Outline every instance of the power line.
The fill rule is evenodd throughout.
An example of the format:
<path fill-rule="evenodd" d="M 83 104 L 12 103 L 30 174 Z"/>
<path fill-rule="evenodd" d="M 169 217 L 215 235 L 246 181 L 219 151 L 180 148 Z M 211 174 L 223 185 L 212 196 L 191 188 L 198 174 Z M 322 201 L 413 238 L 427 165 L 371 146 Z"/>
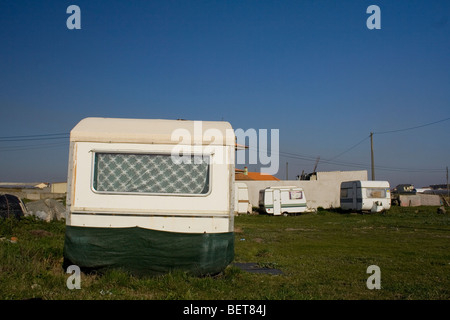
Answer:
<path fill-rule="evenodd" d="M 0 139 L 20 138 L 40 137 L 56 136 L 65 135 L 69 135 L 69 133 L 51 133 L 49 134 L 43 134 L 25 135 L 20 135 L 12 136 L 0 137 Z"/>
<path fill-rule="evenodd" d="M 434 122 L 416 126 L 402 129 L 392 130 L 381 132 L 376 132 L 376 134 L 380 134 L 393 133 L 406 131 L 424 127 L 427 126 L 434 125 L 434 124 L 449 120 L 450 118 L 450 117 L 448 118 L 442 119 Z M 371 158 L 371 162 L 372 180 L 375 180 L 375 168 L 374 163 L 373 142 L 373 132 L 371 132 L 370 135 Z"/>
<path fill-rule="evenodd" d="M 370 136 L 371 135 L 367 136 L 363 139 L 348 149 L 340 153 L 334 157 L 328 160 L 330 160 L 330 161 L 335 159 L 346 153 L 350 151 L 362 143 L 370 137 Z"/>
<path fill-rule="evenodd" d="M 375 166 L 375 169 L 382 171 L 400 172 L 411 173 L 418 173 L 425 172 L 434 173 L 445 172 L 445 169 L 421 168 L 405 168 L 385 166 Z M 355 163 L 345 162 L 338 162 L 323 160 L 321 158 L 321 162 L 326 164 L 337 165 L 345 167 L 351 167 L 363 169 L 368 169 L 370 165 L 368 164 Z M 294 156 L 287 156 L 285 155 L 283 156 L 300 160 L 305 160 L 313 162 L 315 160 L 311 159 L 297 158 Z"/>
<path fill-rule="evenodd" d="M 390 130 L 388 131 L 374 132 L 374 134 L 383 134 L 399 132 L 404 131 L 411 130 L 428 126 L 442 122 L 450 120 L 450 117 L 447 118 L 426 124 L 425 124 L 412 127 L 402 129 Z"/>
<path fill-rule="evenodd" d="M 69 137 L 49 137 L 47 138 L 32 138 L 20 139 L 16 139 L 0 140 L 0 142 L 13 142 L 30 141 L 34 141 L 49 140 L 66 139 Z"/>
<path fill-rule="evenodd" d="M 69 133 L 56 133 L 52 134 L 48 134 L 32 135 L 28 135 L 10 136 L 0 137 L 0 142 L 14 142 L 25 141 L 46 140 L 62 139 L 66 139 L 69 137 Z"/>
<path fill-rule="evenodd" d="M 424 172 L 442 172 L 446 170 L 444 169 L 417 168 L 405 168 L 386 166 L 375 166 L 375 168 L 382 171 L 405 172 L 415 173 Z M 331 159 L 330 160 L 321 158 L 320 162 L 333 165 L 337 165 L 347 167 L 351 167 L 363 169 L 367 169 L 370 165 L 361 163 L 348 162 L 340 161 L 335 161 Z M 283 151 L 279 151 L 277 154 L 285 157 L 299 160 L 303 160 L 311 162 L 315 162 L 317 160 L 317 156 L 312 156 L 293 153 Z M 259 149 L 266 152 L 269 150 L 263 150 Z M 248 148 L 252 150 L 252 147 Z M 367 139 L 366 137 L 363 141 Z M 358 144 L 362 142 L 360 141 Z"/>
<path fill-rule="evenodd" d="M 21 151 L 37 149 L 46 149 L 59 147 L 68 146 L 68 142 L 58 142 L 56 143 L 48 143 L 40 144 L 26 145 L 18 146 L 20 145 L 10 146 L 6 146 L 0 147 L 0 152 L 4 152 Z"/>
<path fill-rule="evenodd" d="M 0 142 L 12 142 L 27 141 L 44 140 L 65 139 L 69 138 L 69 133 L 53 133 L 49 134 L 30 135 L 8 136 L 0 137 Z M 321 163 L 366 169 L 369 165 L 365 164 L 339 161 L 334 161 L 334 160 L 355 148 L 367 140 L 371 136 L 367 136 L 344 151 L 329 159 L 321 159 Z M 0 151 L 15 151 L 41 148 L 39 147 L 48 148 L 57 147 L 66 145 L 64 143 L 56 143 L 52 144 L 45 144 L 21 146 L 0 147 Z M 413 169 L 384 166 L 375 166 L 376 169 L 384 171 L 411 172 L 443 172 L 443 169 L 419 169 L 415 168 Z M 282 156 L 299 160 L 311 161 L 312 162 L 317 160 L 317 156 L 305 155 L 280 151 L 277 153 Z M 441 120 L 413 127 L 402 129 L 378 132 L 374 132 L 374 134 L 384 134 L 410 130 L 423 127 L 450 120 L 450 117 Z M 267 152 L 269 150 L 263 150 Z"/>

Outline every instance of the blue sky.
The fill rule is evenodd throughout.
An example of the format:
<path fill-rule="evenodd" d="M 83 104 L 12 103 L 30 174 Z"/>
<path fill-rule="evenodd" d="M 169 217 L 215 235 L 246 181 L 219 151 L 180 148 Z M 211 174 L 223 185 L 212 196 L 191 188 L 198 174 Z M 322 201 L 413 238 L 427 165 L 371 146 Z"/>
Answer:
<path fill-rule="evenodd" d="M 68 133 L 77 122 L 87 116 L 205 120 L 227 120 L 235 128 L 280 129 L 280 169 L 277 177 L 285 179 L 287 161 L 289 179 L 313 169 L 316 158 L 320 156 L 318 171 L 367 169 L 370 177 L 370 132 L 374 132 L 376 179 L 390 181 L 392 185 L 407 183 L 423 186 L 445 182 L 445 169 L 450 163 L 449 139 L 450 113 L 450 1 L 391 1 L 371 0 L 323 1 L 319 0 L 245 1 L 46 1 L 2 0 L 0 7 L 0 137 L 62 133 Z M 68 139 L 5 141 L 0 140 L 0 181 L 64 181 L 67 175 Z M 66 8 L 73 3 L 81 8 L 81 30 L 68 30 Z M 366 8 L 377 4 L 381 11 L 381 30 L 368 30 Z M 418 128 L 382 134 L 376 133 L 418 127 Z"/>

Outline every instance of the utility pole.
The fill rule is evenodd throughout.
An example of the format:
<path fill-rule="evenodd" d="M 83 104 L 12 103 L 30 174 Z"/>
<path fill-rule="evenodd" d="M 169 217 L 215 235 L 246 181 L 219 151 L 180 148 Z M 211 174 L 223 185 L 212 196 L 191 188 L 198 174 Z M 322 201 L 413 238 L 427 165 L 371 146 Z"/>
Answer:
<path fill-rule="evenodd" d="M 446 171 L 447 187 L 447 201 L 450 202 L 450 194 L 449 187 L 448 176 L 449 178 L 448 173 L 448 166 L 446 167 Z"/>
<path fill-rule="evenodd" d="M 370 133 L 371 150 L 371 165 L 372 177 L 372 181 L 376 180 L 375 179 L 374 163 L 374 159 L 373 144 L 373 132 Z"/>
<path fill-rule="evenodd" d="M 286 180 L 288 180 L 288 162 L 286 162 Z"/>

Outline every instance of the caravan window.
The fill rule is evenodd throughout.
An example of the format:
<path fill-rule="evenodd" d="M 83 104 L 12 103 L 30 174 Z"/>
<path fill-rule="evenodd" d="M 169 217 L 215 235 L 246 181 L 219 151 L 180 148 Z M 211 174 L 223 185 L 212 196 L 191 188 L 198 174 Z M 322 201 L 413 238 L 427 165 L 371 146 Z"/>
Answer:
<path fill-rule="evenodd" d="M 352 196 L 353 191 L 352 189 L 342 188 L 340 191 L 340 197 L 343 198 L 351 198 Z"/>
<path fill-rule="evenodd" d="M 302 191 L 290 191 L 289 194 L 291 200 L 294 199 L 301 199 L 303 198 L 303 194 Z"/>
<path fill-rule="evenodd" d="M 143 154 L 121 153 L 95 153 L 94 157 L 93 188 L 96 192 L 119 193 L 141 193 L 164 194 L 187 194 L 191 195 L 200 194 L 207 194 L 210 188 L 209 177 L 210 166 L 208 156 L 198 157 L 191 156 L 191 161 L 186 161 L 179 163 L 173 162 L 170 154 Z"/>
<path fill-rule="evenodd" d="M 366 196 L 369 198 L 386 198 L 386 189 L 384 188 L 367 188 L 366 191 Z"/>

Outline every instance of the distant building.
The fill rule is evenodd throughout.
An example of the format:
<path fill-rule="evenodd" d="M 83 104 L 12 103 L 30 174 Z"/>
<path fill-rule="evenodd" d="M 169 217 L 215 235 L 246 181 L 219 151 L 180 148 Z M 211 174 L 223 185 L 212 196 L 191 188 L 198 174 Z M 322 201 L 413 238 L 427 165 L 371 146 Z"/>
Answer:
<path fill-rule="evenodd" d="M 67 191 L 67 182 L 60 182 L 56 183 L 51 183 L 51 193 L 66 193 Z"/>
<path fill-rule="evenodd" d="M 281 180 L 277 178 L 272 175 L 264 174 L 262 174 L 258 172 L 249 172 L 247 167 L 246 166 L 243 170 L 241 169 L 235 169 L 235 180 L 238 181 L 246 180 L 249 181 L 279 181 Z"/>
<path fill-rule="evenodd" d="M 12 194 L 22 199 L 35 200 L 45 199 L 50 198 L 62 198 L 66 196 L 67 188 L 67 182 L 55 183 L 36 182 L 26 183 L 4 182 L 0 182 L 0 193 L 5 193 Z"/>
<path fill-rule="evenodd" d="M 437 184 L 435 185 L 430 185 L 430 188 L 434 190 L 447 189 L 447 185 L 445 184 Z"/>

